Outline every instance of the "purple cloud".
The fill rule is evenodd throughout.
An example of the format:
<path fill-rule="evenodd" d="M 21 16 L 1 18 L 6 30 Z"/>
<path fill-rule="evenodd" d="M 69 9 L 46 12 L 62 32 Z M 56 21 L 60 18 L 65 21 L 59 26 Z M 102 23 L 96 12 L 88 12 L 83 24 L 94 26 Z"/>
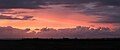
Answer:
<path fill-rule="evenodd" d="M 115 31 L 111 31 L 111 29 L 102 27 L 96 29 L 88 27 L 84 27 L 80 26 L 79 27 L 73 28 L 59 29 L 58 30 L 49 28 L 45 28 L 41 29 L 41 32 L 37 33 L 37 37 L 41 38 L 39 37 L 48 38 L 46 37 L 53 38 L 64 38 L 62 37 L 71 38 L 120 38 L 120 34 L 119 33 L 120 30 L 118 28 L 116 32 L 116 29 Z"/>
<path fill-rule="evenodd" d="M 13 38 L 11 39 L 18 38 L 16 39 L 25 38 L 33 38 L 34 36 L 35 35 L 31 33 L 27 33 L 28 31 L 15 28 L 11 27 L 12 26 L 9 26 L 5 27 L 0 27 L 0 39 L 8 39 Z"/>
<path fill-rule="evenodd" d="M 38 31 L 42 30 L 40 31 L 42 32 L 34 32 L 36 31 L 29 32 L 32 31 L 28 28 L 24 29 L 24 30 L 11 27 L 12 26 L 7 26 L 9 27 L 0 27 L 0 39 L 13 38 L 13 39 L 16 38 L 20 39 L 23 38 L 79 38 L 80 39 L 85 38 L 89 39 L 90 38 L 120 38 L 120 28 L 116 29 L 113 30 L 115 31 L 111 31 L 111 29 L 102 27 L 94 29 L 94 28 L 79 26 L 75 27 L 77 28 L 72 28 L 58 29 L 58 30 L 51 28 L 43 28 Z"/>
<path fill-rule="evenodd" d="M 0 15 L 0 19 L 4 19 L 11 20 L 29 20 L 33 18 L 33 16 L 23 16 L 23 18 L 13 17 L 12 16 Z"/>

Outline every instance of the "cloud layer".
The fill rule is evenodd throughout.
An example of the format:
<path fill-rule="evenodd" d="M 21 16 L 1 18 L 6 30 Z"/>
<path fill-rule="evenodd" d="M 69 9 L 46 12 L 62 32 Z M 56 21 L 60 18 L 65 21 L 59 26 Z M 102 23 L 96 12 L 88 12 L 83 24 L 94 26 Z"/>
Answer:
<path fill-rule="evenodd" d="M 23 16 L 22 18 L 9 16 L 1 15 L 0 14 L 0 19 L 13 20 L 30 20 L 30 19 L 34 17 L 32 16 Z"/>
<path fill-rule="evenodd" d="M 0 9 L 10 9 L 14 8 L 12 9 L 16 8 L 21 9 L 19 8 L 28 9 L 36 9 L 38 8 L 45 9 L 39 6 L 42 5 L 46 5 L 44 1 L 43 3 L 43 0 L 0 0 Z"/>
<path fill-rule="evenodd" d="M 82 13 L 88 15 L 96 15 L 100 16 L 98 21 L 90 21 L 93 23 L 112 23 L 119 24 L 120 22 L 120 16 L 119 18 L 120 14 L 119 16 L 120 10 L 119 11 L 120 7 L 120 0 L 68 0 L 70 1 L 66 0 L 0 0 L 0 9 L 22 9 L 20 8 L 25 9 L 46 9 L 45 7 L 41 7 L 43 6 L 47 5 L 45 6 L 52 5 L 65 5 L 64 7 L 72 9 L 74 11 L 76 10 L 77 12 Z M 4 11 L 5 10 L 0 10 L 0 11 Z"/>
<path fill-rule="evenodd" d="M 41 32 L 37 33 L 37 35 L 40 39 L 40 37 L 44 37 L 47 38 L 45 37 L 56 38 L 64 38 L 62 37 L 69 38 L 120 38 L 120 33 L 119 35 L 120 30 L 118 29 L 117 29 L 113 31 L 110 30 L 112 29 L 102 27 L 94 29 L 94 28 L 79 26 L 75 27 L 77 28 L 72 28 L 60 29 L 56 30 L 56 29 L 49 28 L 45 28 L 41 29 Z"/>
<path fill-rule="evenodd" d="M 11 27 L 12 26 L 7 26 L 9 27 L 0 27 L 0 39 L 11 38 L 120 38 L 120 33 L 119 35 L 120 29 L 120 28 L 116 29 L 113 31 L 112 32 L 109 28 L 99 27 L 101 28 L 96 28 L 96 29 L 88 27 L 78 26 L 76 28 L 72 28 L 58 29 L 58 30 L 51 28 L 47 28 L 37 29 L 37 31 L 40 31 L 41 29 L 41 32 L 36 32 L 34 31 L 30 32 L 32 31 L 28 28 L 27 28 L 23 30 Z"/>
<path fill-rule="evenodd" d="M 71 8 L 69 9 L 75 10 L 80 13 L 82 13 L 88 15 L 96 15 L 101 17 L 97 17 L 100 19 L 97 21 L 92 21 L 92 23 L 112 23 L 119 24 L 120 22 L 119 18 L 120 19 L 119 15 L 120 17 L 119 12 L 120 14 L 119 8 L 120 10 L 120 0 L 113 0 L 115 1 L 111 0 L 88 0 L 90 1 L 86 0 L 82 1 L 84 0 L 80 0 L 80 2 L 77 2 L 77 0 L 75 0 L 73 3 L 71 2 L 72 3 L 68 2 L 69 5 L 65 6 L 67 8 Z"/>
<path fill-rule="evenodd" d="M 0 39 L 9 39 L 13 38 L 11 39 L 18 38 L 18 39 L 21 38 L 33 38 L 34 34 L 30 33 L 26 33 L 29 31 L 27 30 L 23 30 L 11 27 L 12 26 L 9 26 L 5 27 L 0 27 Z"/>

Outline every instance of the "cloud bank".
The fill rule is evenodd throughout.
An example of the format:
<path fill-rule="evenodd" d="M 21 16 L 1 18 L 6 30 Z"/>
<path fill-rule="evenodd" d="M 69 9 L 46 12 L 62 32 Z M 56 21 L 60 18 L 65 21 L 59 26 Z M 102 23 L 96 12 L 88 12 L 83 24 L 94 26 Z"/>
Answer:
<path fill-rule="evenodd" d="M 112 29 L 102 27 L 94 29 L 94 28 L 80 26 L 74 27 L 76 28 L 71 28 L 59 29 L 57 30 L 52 28 L 48 28 L 36 29 L 41 32 L 30 31 L 30 29 L 28 28 L 23 30 L 15 28 L 9 26 L 7 27 L 0 27 L 0 39 L 11 38 L 81 38 L 79 39 L 84 38 L 120 38 L 120 28 L 116 29 L 113 31 L 110 30 Z"/>
<path fill-rule="evenodd" d="M 30 33 L 26 33 L 29 31 L 27 30 L 23 30 L 11 27 L 12 26 L 8 26 L 6 27 L 0 27 L 0 39 L 11 39 L 12 37 L 12 39 L 16 38 L 14 39 L 18 38 L 16 39 L 25 38 L 33 38 L 34 36 L 34 34 Z"/>

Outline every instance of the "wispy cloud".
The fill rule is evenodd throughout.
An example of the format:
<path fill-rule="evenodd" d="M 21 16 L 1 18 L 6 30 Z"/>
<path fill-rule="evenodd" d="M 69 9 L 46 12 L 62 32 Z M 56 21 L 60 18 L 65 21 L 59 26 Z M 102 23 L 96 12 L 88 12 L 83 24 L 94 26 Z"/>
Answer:
<path fill-rule="evenodd" d="M 22 18 L 9 16 L 4 15 L 0 15 L 0 19 L 13 20 L 30 20 L 34 17 L 32 16 L 23 16 Z"/>

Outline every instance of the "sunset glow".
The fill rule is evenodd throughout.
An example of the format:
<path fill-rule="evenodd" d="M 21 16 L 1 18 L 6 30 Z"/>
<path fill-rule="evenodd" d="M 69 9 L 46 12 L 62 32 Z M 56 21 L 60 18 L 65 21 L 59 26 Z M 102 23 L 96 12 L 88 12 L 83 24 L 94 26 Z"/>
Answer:
<path fill-rule="evenodd" d="M 23 29 L 30 28 L 30 30 L 40 29 L 48 27 L 48 28 L 61 29 L 69 28 L 73 28 L 77 26 L 81 26 L 94 28 L 98 28 L 98 29 L 100 32 L 99 28 L 104 30 L 105 29 L 115 29 L 120 27 L 120 10 L 120 5 L 118 0 L 115 0 L 113 3 L 112 0 L 105 0 L 107 1 L 101 0 L 68 0 L 70 1 L 66 0 L 0 0 L 0 26 L 3 27 L 11 26 L 11 27 L 19 29 Z"/>

